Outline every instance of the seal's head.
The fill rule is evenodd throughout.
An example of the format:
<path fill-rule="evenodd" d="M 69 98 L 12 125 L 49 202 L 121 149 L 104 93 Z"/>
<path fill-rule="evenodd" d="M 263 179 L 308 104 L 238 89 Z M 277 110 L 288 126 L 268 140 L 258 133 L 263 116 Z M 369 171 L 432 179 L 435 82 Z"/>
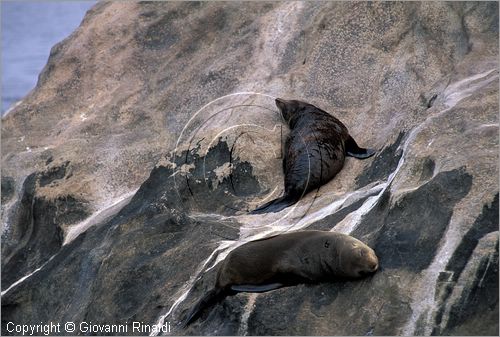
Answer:
<path fill-rule="evenodd" d="M 339 253 L 339 262 L 341 271 L 344 276 L 351 278 L 359 278 L 373 273 L 377 270 L 379 265 L 377 257 L 373 249 L 372 249 L 362 242 L 352 237 L 349 237 L 340 248 Z"/>
<path fill-rule="evenodd" d="M 310 104 L 301 101 L 293 100 L 285 100 L 280 98 L 276 98 L 275 102 L 282 116 L 286 123 L 290 124 L 290 120 L 298 113 L 305 110 Z"/>

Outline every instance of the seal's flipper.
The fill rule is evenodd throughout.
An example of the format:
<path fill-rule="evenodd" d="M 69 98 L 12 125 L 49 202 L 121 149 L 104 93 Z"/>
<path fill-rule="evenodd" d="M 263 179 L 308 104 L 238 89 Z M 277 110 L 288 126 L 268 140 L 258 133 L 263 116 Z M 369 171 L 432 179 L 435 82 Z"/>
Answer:
<path fill-rule="evenodd" d="M 189 312 L 186 316 L 182 324 L 182 327 L 185 328 L 198 318 L 207 308 L 220 302 L 227 296 L 234 294 L 227 289 L 223 288 L 214 288 L 206 293 Z"/>
<path fill-rule="evenodd" d="M 250 212 L 250 214 L 259 214 L 271 212 L 278 212 L 291 205 L 295 204 L 298 200 L 300 198 L 298 198 L 291 196 L 283 196 L 283 197 L 273 200 L 269 202 Z"/>
<path fill-rule="evenodd" d="M 280 288 L 284 286 L 284 284 L 278 283 L 270 283 L 272 284 L 258 285 L 233 285 L 231 286 L 231 290 L 238 292 L 249 292 L 258 293 L 265 292 L 273 290 Z"/>
<path fill-rule="evenodd" d="M 345 143 L 345 147 L 346 155 L 349 156 L 354 157 L 358 159 L 365 159 L 370 157 L 374 155 L 376 152 L 375 150 L 371 149 L 360 148 L 355 141 L 351 136 L 349 136 Z"/>

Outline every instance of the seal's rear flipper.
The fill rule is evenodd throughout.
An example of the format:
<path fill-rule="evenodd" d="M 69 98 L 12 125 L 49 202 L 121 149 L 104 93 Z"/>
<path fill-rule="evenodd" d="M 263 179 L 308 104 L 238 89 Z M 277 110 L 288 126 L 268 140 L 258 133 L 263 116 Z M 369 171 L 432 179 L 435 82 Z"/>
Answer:
<path fill-rule="evenodd" d="M 272 284 L 258 285 L 233 285 L 231 286 L 231 290 L 238 292 L 248 292 L 259 293 L 277 289 L 285 286 L 283 285 L 285 284 L 277 283 L 270 283 Z"/>
<path fill-rule="evenodd" d="M 227 296 L 234 294 L 234 293 L 224 288 L 214 288 L 206 293 L 189 312 L 186 316 L 182 324 L 182 328 L 185 328 L 198 318 L 207 308 L 220 302 Z"/>
<path fill-rule="evenodd" d="M 298 200 L 299 199 L 291 196 L 283 196 L 283 197 L 273 200 L 250 212 L 250 214 L 259 214 L 271 212 L 278 212 L 291 205 L 295 204 Z"/>
<path fill-rule="evenodd" d="M 374 155 L 376 152 L 375 150 L 371 149 L 360 148 L 355 141 L 350 135 L 349 137 L 345 143 L 345 147 L 346 155 L 357 158 L 358 159 L 365 159 L 370 157 Z"/>

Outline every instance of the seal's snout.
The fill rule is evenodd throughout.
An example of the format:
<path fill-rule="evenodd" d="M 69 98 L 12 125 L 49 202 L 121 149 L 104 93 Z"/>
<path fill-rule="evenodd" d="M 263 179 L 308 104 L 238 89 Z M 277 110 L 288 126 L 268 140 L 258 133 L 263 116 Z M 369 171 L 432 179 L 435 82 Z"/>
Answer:
<path fill-rule="evenodd" d="M 276 98 L 275 101 L 276 106 L 278 107 L 280 111 L 283 111 L 285 108 L 286 104 L 286 100 L 280 98 Z"/>
<path fill-rule="evenodd" d="M 288 122 L 290 115 L 289 106 L 288 104 L 289 102 L 285 100 L 280 98 L 276 98 L 275 101 L 275 103 L 278 108 L 280 113 L 283 120 L 288 123 Z"/>
<path fill-rule="evenodd" d="M 377 271 L 379 266 L 378 263 L 379 262 L 371 262 L 367 264 L 366 264 L 362 271 L 361 269 L 358 274 L 359 274 L 359 277 L 363 277 L 365 276 L 372 275 Z"/>
<path fill-rule="evenodd" d="M 378 258 L 375 253 L 372 249 L 370 249 L 367 258 L 367 266 L 370 271 L 372 273 L 378 270 L 379 264 Z"/>

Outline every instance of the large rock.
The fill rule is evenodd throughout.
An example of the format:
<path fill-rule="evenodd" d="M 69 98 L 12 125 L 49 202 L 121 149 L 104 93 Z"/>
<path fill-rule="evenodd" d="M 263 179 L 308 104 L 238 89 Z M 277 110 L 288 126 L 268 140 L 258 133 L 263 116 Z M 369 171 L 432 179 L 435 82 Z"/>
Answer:
<path fill-rule="evenodd" d="M 359 3 L 315 2 L 233 3 L 112 2 L 95 4 L 74 34 L 55 46 L 34 90 L 2 119 L 2 334 L 12 334 L 7 323 L 37 324 L 41 322 L 119 324 L 129 327 L 125 334 L 144 335 L 147 331 L 133 331 L 133 321 L 151 325 L 168 321 L 174 334 L 358 335 L 411 334 L 498 335 L 498 3 Z M 187 310 L 213 285 L 218 262 L 242 242 L 290 230 L 307 228 L 340 231 L 358 237 L 373 247 L 380 258 L 380 270 L 373 277 L 353 282 L 336 282 L 285 288 L 262 294 L 239 294 L 212 308 L 186 330 L 177 325 Z M 309 193 L 293 208 L 261 216 L 248 215 L 247 211 L 282 193 L 281 145 L 288 131 L 282 123 L 272 98 L 277 96 L 310 101 L 341 119 L 360 145 L 379 149 L 377 155 L 365 161 L 348 158 L 341 173 L 317 192 Z"/>

